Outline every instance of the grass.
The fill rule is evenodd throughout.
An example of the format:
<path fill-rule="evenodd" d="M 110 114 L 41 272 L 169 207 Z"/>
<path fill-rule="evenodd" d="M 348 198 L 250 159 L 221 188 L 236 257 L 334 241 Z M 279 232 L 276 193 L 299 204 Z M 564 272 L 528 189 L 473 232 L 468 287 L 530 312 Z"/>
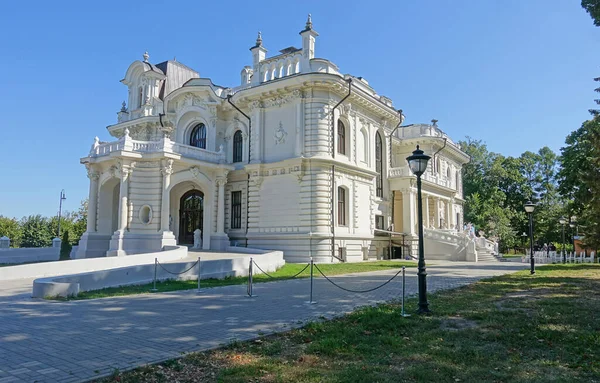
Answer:
<path fill-rule="evenodd" d="M 534 277 L 526 271 L 485 280 L 462 288 L 435 293 L 428 296 L 434 315 L 401 318 L 399 305 L 394 303 L 364 308 L 339 319 L 312 323 L 300 329 L 247 342 L 236 342 L 227 347 L 211 351 L 190 354 L 182 358 L 121 373 L 101 382 L 346 382 L 579 382 L 600 382 L 600 264 L 548 265 L 539 267 Z M 414 311 L 417 301 L 411 298 L 409 305 Z"/>
<path fill-rule="evenodd" d="M 521 254 L 504 254 L 503 253 L 502 258 L 521 258 L 525 255 Z"/>
<path fill-rule="evenodd" d="M 389 270 L 391 268 L 412 267 L 416 267 L 416 263 L 412 262 L 396 261 L 378 261 L 376 262 L 346 263 L 330 264 L 322 264 L 318 267 L 327 275 L 335 275 L 351 273 Z M 91 299 L 149 293 L 153 287 L 152 283 L 149 284 L 114 287 L 78 293 L 78 296 L 66 298 L 67 300 Z M 277 280 L 283 280 L 288 279 L 301 271 L 307 264 L 285 264 L 283 267 L 272 273 L 268 273 L 274 278 L 270 278 L 263 274 L 257 274 L 252 278 L 255 283 L 269 282 Z M 197 280 L 182 281 L 178 280 L 157 281 L 156 287 L 159 292 L 167 292 L 171 291 L 197 289 Z M 201 288 L 208 288 L 231 285 L 247 284 L 248 277 L 228 277 L 224 279 L 211 279 L 201 280 Z M 307 269 L 297 277 L 305 278 L 310 276 L 310 268 Z M 55 297 L 48 297 L 48 299 L 64 300 L 65 298 Z M 313 273 L 318 274 L 316 268 Z"/>

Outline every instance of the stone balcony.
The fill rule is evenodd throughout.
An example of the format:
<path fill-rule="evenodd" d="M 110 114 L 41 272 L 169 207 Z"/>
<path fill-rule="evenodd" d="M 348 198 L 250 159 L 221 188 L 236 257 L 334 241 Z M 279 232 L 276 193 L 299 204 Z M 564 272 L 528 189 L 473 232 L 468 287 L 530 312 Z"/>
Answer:
<path fill-rule="evenodd" d="M 454 186 L 449 178 L 443 175 L 438 174 L 434 175 L 430 171 L 426 171 L 422 176 L 422 180 L 441 186 L 452 189 Z M 388 178 L 391 180 L 399 178 L 410 177 L 414 177 L 408 166 L 400 167 L 390 168 L 388 172 Z"/>
<path fill-rule="evenodd" d="M 101 142 L 96 138 L 94 143 L 89 153 L 88 157 L 93 158 L 99 158 L 113 155 L 120 155 L 126 153 L 148 154 L 151 153 L 168 153 L 178 155 L 182 157 L 217 164 L 222 164 L 226 162 L 226 154 L 221 146 L 218 152 L 211 151 L 204 149 L 178 143 L 172 141 L 168 138 L 164 138 L 158 141 L 147 141 L 133 140 L 127 133 L 124 137 L 117 141 L 111 142 Z"/>
<path fill-rule="evenodd" d="M 458 148 L 458 145 L 451 140 L 449 136 L 444 133 L 441 129 L 434 125 L 422 124 L 412 124 L 414 125 L 409 125 L 396 130 L 395 136 L 400 139 L 407 139 L 425 137 L 435 137 L 439 138 L 446 139 L 448 144 Z"/>

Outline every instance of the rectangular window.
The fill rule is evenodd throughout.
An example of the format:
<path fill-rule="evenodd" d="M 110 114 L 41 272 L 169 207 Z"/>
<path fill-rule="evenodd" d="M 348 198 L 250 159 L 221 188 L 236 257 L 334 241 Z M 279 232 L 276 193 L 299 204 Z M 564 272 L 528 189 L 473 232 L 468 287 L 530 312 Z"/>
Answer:
<path fill-rule="evenodd" d="M 241 191 L 235 191 L 231 193 L 231 229 L 241 229 L 241 211 L 242 207 L 241 198 Z"/>
<path fill-rule="evenodd" d="M 343 187 L 338 187 L 338 225 L 341 226 L 346 226 L 346 191 Z"/>

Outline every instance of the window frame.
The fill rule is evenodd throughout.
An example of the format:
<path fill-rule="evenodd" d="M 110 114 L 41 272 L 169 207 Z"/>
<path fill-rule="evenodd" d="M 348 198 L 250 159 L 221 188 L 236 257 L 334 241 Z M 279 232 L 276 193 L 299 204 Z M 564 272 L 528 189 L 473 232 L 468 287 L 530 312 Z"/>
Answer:
<path fill-rule="evenodd" d="M 242 191 L 231 191 L 231 210 L 230 229 L 242 229 Z"/>
<path fill-rule="evenodd" d="M 206 125 L 203 123 L 197 123 L 192 129 L 189 138 L 189 145 L 202 149 L 206 149 L 207 139 Z"/>
<path fill-rule="evenodd" d="M 347 155 L 346 152 L 346 129 L 345 125 L 341 119 L 338 119 L 337 126 L 337 153 L 343 155 Z"/>
<path fill-rule="evenodd" d="M 232 162 L 235 163 L 242 162 L 243 160 L 243 136 L 241 130 L 237 130 L 234 134 L 233 136 L 232 143 L 233 147 L 232 154 Z"/>
<path fill-rule="evenodd" d="M 376 196 L 382 199 L 384 194 L 383 189 L 383 142 L 380 133 L 376 131 L 375 142 L 375 165 L 377 174 L 376 179 Z"/>
<path fill-rule="evenodd" d="M 342 226 L 346 227 L 347 225 L 347 189 L 341 186 L 338 186 L 337 193 L 337 201 L 338 207 L 337 222 L 338 226 Z"/>

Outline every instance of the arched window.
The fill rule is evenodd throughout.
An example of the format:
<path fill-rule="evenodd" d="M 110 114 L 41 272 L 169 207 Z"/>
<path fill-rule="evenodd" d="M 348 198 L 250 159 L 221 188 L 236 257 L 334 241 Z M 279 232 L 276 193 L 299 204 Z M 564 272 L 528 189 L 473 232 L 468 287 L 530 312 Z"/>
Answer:
<path fill-rule="evenodd" d="M 300 73 L 300 65 L 299 61 L 297 61 L 294 66 L 294 73 Z"/>
<path fill-rule="evenodd" d="M 450 168 L 448 165 L 447 167 L 446 172 L 446 176 L 449 180 L 451 176 L 451 174 Z"/>
<path fill-rule="evenodd" d="M 337 144 L 337 149 L 338 153 L 345 155 L 346 154 L 345 135 L 345 127 L 342 121 L 338 119 L 337 136 L 338 141 Z"/>
<path fill-rule="evenodd" d="M 379 132 L 377 132 L 375 142 L 375 152 L 376 170 L 377 174 L 376 179 L 376 196 L 383 198 L 383 181 L 382 183 L 383 173 L 382 148 L 383 148 L 381 136 Z"/>
<path fill-rule="evenodd" d="M 347 190 L 342 187 L 338 187 L 338 225 L 341 226 L 345 226 L 347 225 L 346 214 L 346 210 L 347 200 L 346 191 Z"/>
<path fill-rule="evenodd" d="M 204 124 L 200 123 L 193 128 L 190 137 L 190 145 L 193 146 L 204 149 L 206 149 L 206 128 Z"/>
<path fill-rule="evenodd" d="M 237 130 L 234 135 L 233 138 L 233 162 L 242 162 L 243 141 L 242 132 L 239 130 Z"/>
<path fill-rule="evenodd" d="M 439 174 L 440 174 L 441 170 L 441 162 L 439 158 L 438 158 L 436 162 L 436 173 Z"/>

